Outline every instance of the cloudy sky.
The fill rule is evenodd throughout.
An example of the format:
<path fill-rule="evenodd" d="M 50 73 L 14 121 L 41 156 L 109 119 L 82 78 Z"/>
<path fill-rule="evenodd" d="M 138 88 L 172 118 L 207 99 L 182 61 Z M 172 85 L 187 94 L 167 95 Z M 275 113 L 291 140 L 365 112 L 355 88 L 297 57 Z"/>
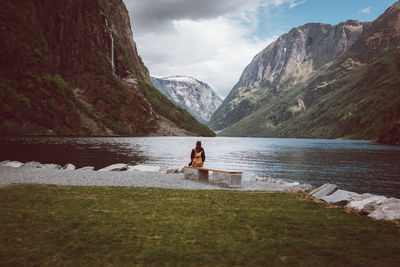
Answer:
<path fill-rule="evenodd" d="M 123 0 L 129 10 L 134 39 L 137 45 L 139 53 L 152 76 L 161 77 L 180 75 L 190 76 L 203 81 L 211 85 L 220 97 L 225 98 L 228 93 L 237 82 L 242 72 L 256 54 L 281 35 L 292 28 L 311 22 L 321 22 L 331 24 L 335 24 L 348 19 L 354 19 L 362 21 L 370 21 L 375 19 L 396 1 L 392 0 Z"/>

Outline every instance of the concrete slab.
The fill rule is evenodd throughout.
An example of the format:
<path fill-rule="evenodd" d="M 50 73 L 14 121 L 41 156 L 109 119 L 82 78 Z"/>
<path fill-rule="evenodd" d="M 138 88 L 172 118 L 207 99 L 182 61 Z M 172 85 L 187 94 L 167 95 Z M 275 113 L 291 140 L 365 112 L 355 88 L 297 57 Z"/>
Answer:
<path fill-rule="evenodd" d="M 315 197 L 315 198 L 320 199 L 325 196 L 327 196 L 335 192 L 338 188 L 338 186 L 334 184 L 324 184 L 311 192 L 310 194 Z"/>
<path fill-rule="evenodd" d="M 128 166 L 128 164 L 118 163 L 120 164 L 113 164 L 104 168 L 97 170 L 100 171 L 116 171 L 127 168 Z"/>
<path fill-rule="evenodd" d="M 188 180 L 193 180 L 198 181 L 199 177 L 198 179 L 198 171 L 197 169 L 189 168 L 184 168 L 184 178 Z"/>
<path fill-rule="evenodd" d="M 220 186 L 229 187 L 240 187 L 242 183 L 242 174 L 232 173 L 226 173 L 213 171 L 212 178 L 210 179 L 210 183 L 215 184 Z"/>
<path fill-rule="evenodd" d="M 358 193 L 348 191 L 339 189 L 330 195 L 321 197 L 320 199 L 330 204 L 335 205 L 344 206 L 349 202 L 359 195 Z"/>

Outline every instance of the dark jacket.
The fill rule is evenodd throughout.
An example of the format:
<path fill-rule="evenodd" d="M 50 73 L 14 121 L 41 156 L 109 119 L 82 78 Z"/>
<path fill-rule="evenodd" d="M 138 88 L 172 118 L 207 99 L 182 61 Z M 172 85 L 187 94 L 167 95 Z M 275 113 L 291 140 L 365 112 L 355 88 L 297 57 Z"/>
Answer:
<path fill-rule="evenodd" d="M 198 149 L 197 152 L 199 152 L 203 151 L 204 152 L 200 155 L 202 155 L 202 160 L 204 164 L 206 158 L 205 156 L 205 152 L 203 148 L 201 146 L 199 151 Z M 189 166 L 193 165 L 192 164 L 192 162 L 195 156 L 195 150 L 197 148 L 194 148 L 193 150 L 192 148 L 191 157 L 191 162 L 190 160 Z"/>

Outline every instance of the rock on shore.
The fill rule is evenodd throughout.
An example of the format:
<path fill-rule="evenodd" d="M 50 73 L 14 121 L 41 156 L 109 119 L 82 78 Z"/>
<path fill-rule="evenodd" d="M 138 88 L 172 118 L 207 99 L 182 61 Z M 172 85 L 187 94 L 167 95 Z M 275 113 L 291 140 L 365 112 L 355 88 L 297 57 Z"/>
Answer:
<path fill-rule="evenodd" d="M 394 198 L 387 198 L 383 196 L 380 196 L 367 193 L 361 194 L 356 193 L 339 189 L 336 185 L 329 184 L 325 184 L 310 193 L 314 197 L 327 203 L 333 205 L 343 206 L 353 210 L 361 214 L 367 215 L 369 217 L 380 220 L 395 220 L 400 221 L 400 199 Z"/>

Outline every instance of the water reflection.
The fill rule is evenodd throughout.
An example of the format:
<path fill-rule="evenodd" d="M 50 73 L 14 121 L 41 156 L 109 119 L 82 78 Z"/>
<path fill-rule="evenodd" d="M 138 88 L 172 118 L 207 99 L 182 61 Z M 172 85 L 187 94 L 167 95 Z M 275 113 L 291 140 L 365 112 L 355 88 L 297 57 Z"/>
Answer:
<path fill-rule="evenodd" d="M 143 163 L 148 160 L 140 147 L 127 143 L 117 141 L 110 138 L 73 138 L 45 137 L 28 137 L 24 138 L 4 138 L 0 139 L 0 160 L 17 160 L 22 162 L 35 161 L 43 163 L 54 163 L 62 165 L 67 163 L 71 163 L 78 167 L 93 166 L 97 169 L 119 162 L 127 163 L 134 165 Z"/>
<path fill-rule="evenodd" d="M 298 139 L 250 138 L 218 138 L 201 138 L 207 159 L 205 163 L 206 167 L 253 172 L 262 177 L 268 176 L 289 181 L 296 181 L 318 185 L 329 182 L 337 184 L 344 189 L 362 193 L 367 192 L 400 197 L 400 147 L 379 145 L 366 141 Z M 0 138 L 0 160 L 17 160 L 24 162 L 35 160 L 44 163 L 53 163 L 62 164 L 71 163 L 79 167 L 88 166 L 93 166 L 97 169 L 116 163 L 141 164 L 155 165 L 159 166 L 164 170 L 168 168 L 180 168 L 188 163 L 190 159 L 190 153 L 198 138 L 194 137 L 155 137 L 133 138 L 69 138 L 47 137 L 27 137 L 23 138 Z"/>

